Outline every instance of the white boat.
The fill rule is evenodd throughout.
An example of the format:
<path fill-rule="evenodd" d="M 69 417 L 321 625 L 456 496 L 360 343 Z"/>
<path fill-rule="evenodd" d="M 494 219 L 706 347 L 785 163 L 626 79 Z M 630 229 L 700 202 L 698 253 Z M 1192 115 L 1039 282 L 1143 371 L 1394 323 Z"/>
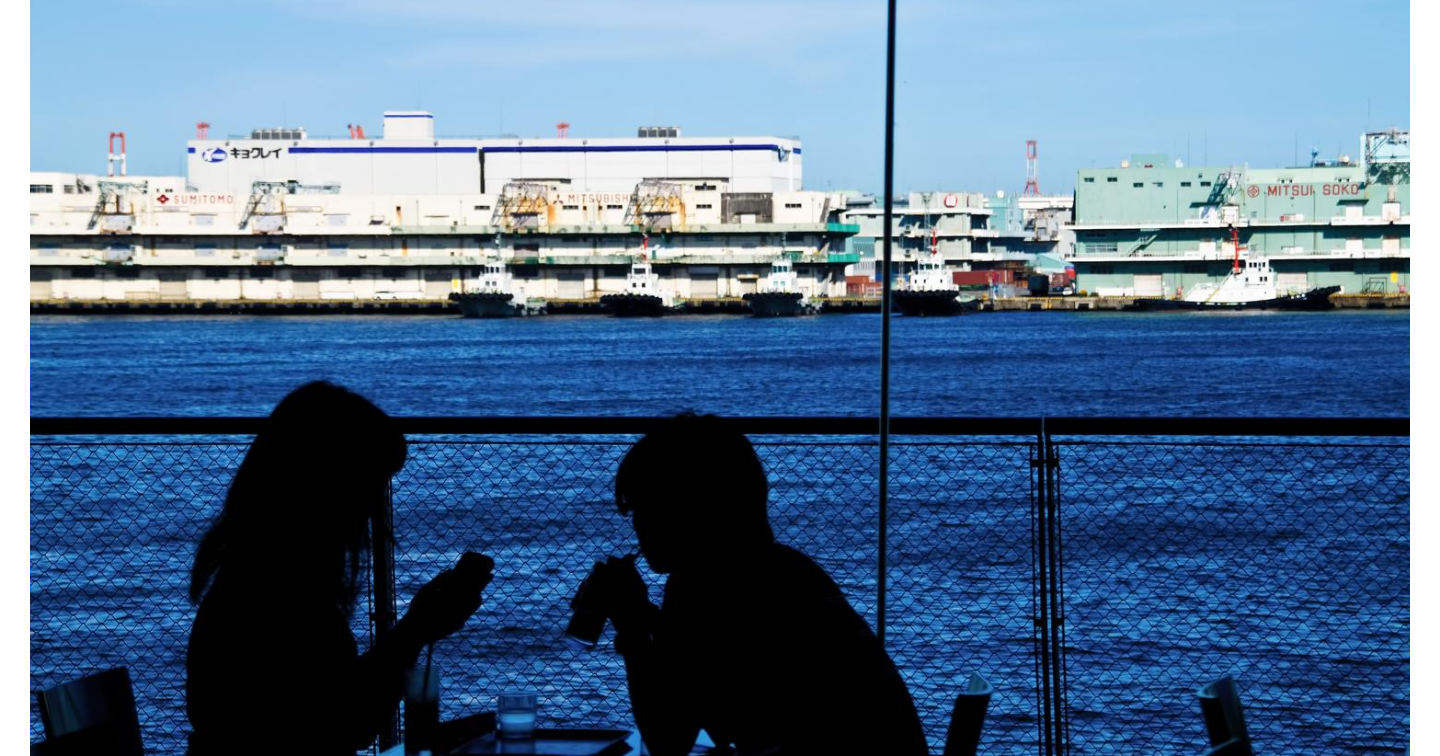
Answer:
<path fill-rule="evenodd" d="M 1219 283 L 1203 283 L 1193 287 L 1177 299 L 1137 299 L 1130 309 L 1149 310 L 1270 309 L 1327 309 L 1331 307 L 1330 295 L 1341 291 L 1339 286 L 1312 288 L 1279 288 L 1276 275 L 1268 259 L 1261 257 L 1251 257 L 1239 243 L 1238 230 L 1231 228 L 1234 250 L 1232 269 Z"/>
<path fill-rule="evenodd" d="M 642 245 L 642 250 L 632 265 L 626 279 L 626 287 L 623 292 L 604 295 L 599 300 L 613 315 L 623 317 L 646 316 L 660 316 L 673 308 L 673 294 L 661 289 L 658 276 L 654 272 Z"/>
<path fill-rule="evenodd" d="M 773 260 L 770 272 L 761 291 L 746 294 L 742 297 L 757 317 L 774 317 L 795 316 L 814 313 L 816 309 L 806 296 L 799 290 L 792 260 L 786 257 L 780 257 Z"/>
<path fill-rule="evenodd" d="M 459 306 L 463 315 L 469 318 L 498 318 L 526 314 L 527 310 L 523 301 L 517 302 L 513 278 L 504 262 L 499 259 L 485 263 L 477 285 L 469 291 L 452 293 L 449 298 Z"/>
<path fill-rule="evenodd" d="M 963 305 L 958 298 L 960 289 L 953 276 L 944 266 L 943 261 L 932 243 L 932 250 L 929 256 L 918 261 L 916 270 L 910 275 L 904 287 L 896 289 L 892 294 L 892 300 L 901 313 L 908 316 L 951 315 L 960 314 Z"/>

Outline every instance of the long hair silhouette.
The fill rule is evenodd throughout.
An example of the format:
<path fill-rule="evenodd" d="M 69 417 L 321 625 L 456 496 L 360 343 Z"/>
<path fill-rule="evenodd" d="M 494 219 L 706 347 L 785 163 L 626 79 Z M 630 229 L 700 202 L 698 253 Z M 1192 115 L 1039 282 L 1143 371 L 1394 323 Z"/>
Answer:
<path fill-rule="evenodd" d="M 334 384 L 318 381 L 303 385 L 286 396 L 267 418 L 236 473 L 220 513 L 199 544 L 192 571 L 189 597 L 198 605 L 216 580 L 267 581 L 321 595 L 347 614 L 354 609 L 362 557 L 370 544 L 369 521 L 384 506 L 388 480 L 406 460 L 406 441 L 391 418 L 367 399 Z M 391 534 L 377 527 L 375 537 L 388 539 Z"/>

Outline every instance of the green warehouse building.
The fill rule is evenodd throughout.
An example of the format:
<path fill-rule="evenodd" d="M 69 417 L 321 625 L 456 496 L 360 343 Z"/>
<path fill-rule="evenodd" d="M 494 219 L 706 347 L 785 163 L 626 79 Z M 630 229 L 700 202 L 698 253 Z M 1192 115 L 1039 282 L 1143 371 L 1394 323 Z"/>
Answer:
<path fill-rule="evenodd" d="M 1231 269 L 1237 234 L 1242 255 L 1267 257 L 1282 291 L 1337 285 L 1343 293 L 1408 294 L 1410 286 L 1410 167 L 1408 131 L 1393 130 L 1363 134 L 1359 164 L 1346 157 L 1293 168 L 1189 167 L 1164 155 L 1136 155 L 1116 169 L 1078 170 L 1075 199 L 1074 246 L 1070 257 L 1075 266 L 1077 288 L 1102 296 L 1176 297 L 1199 283 L 1221 281 Z"/>

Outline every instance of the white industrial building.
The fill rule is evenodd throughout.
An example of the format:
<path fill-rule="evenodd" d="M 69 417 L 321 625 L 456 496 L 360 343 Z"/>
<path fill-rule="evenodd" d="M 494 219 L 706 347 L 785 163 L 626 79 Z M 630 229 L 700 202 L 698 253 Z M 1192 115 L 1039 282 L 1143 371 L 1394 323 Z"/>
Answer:
<path fill-rule="evenodd" d="M 844 206 L 839 195 L 803 190 L 799 141 L 776 137 L 681 137 L 677 129 L 646 128 L 635 138 L 435 139 L 434 115 L 419 111 L 387 111 L 382 138 L 311 139 L 300 129 L 257 129 L 246 139 L 199 139 L 188 142 L 188 176 L 143 177 L 39 172 L 30 174 L 31 304 L 273 301 L 322 302 L 384 299 L 442 301 L 453 291 L 463 290 L 487 260 L 506 260 L 528 298 L 584 302 L 623 288 L 628 265 L 644 248 L 669 292 L 683 301 L 734 298 L 755 290 L 777 257 L 793 259 L 800 288 L 813 297 L 845 295 L 844 266 L 857 258 L 844 250 L 844 238 L 858 230 L 838 217 Z"/>
<path fill-rule="evenodd" d="M 434 114 L 422 111 L 386 111 L 382 138 L 309 139 L 303 129 L 256 129 L 249 138 L 192 140 L 187 145 L 187 171 L 190 184 L 198 193 L 248 195 L 254 182 L 294 182 L 304 185 L 335 187 L 342 195 L 480 195 L 498 193 L 507 182 L 544 183 L 584 192 L 631 192 L 642 179 L 666 181 L 722 192 L 793 192 L 801 189 L 801 146 L 797 140 L 777 137 L 681 137 L 678 130 L 660 130 L 665 136 L 626 138 L 436 139 Z"/>

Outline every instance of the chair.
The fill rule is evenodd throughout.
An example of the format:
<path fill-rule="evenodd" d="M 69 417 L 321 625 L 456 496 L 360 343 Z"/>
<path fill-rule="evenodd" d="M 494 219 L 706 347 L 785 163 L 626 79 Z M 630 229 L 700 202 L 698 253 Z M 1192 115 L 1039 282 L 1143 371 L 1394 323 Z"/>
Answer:
<path fill-rule="evenodd" d="M 1202 686 L 1197 692 L 1211 748 L 1206 756 L 1252 756 L 1250 741 L 1235 683 L 1230 674 L 1220 679 Z"/>
<path fill-rule="evenodd" d="M 957 696 L 952 713 L 951 723 L 943 752 L 944 756 L 974 756 L 977 750 L 983 724 L 993 689 L 989 683 L 977 674 L 972 674 L 967 689 Z"/>
<path fill-rule="evenodd" d="M 115 668 L 63 684 L 36 694 L 47 741 L 41 750 L 47 754 L 93 753 L 101 752 L 124 756 L 143 756 L 144 752 L 130 676 L 126 668 Z M 96 751 L 97 744 L 103 744 L 103 751 Z"/>

